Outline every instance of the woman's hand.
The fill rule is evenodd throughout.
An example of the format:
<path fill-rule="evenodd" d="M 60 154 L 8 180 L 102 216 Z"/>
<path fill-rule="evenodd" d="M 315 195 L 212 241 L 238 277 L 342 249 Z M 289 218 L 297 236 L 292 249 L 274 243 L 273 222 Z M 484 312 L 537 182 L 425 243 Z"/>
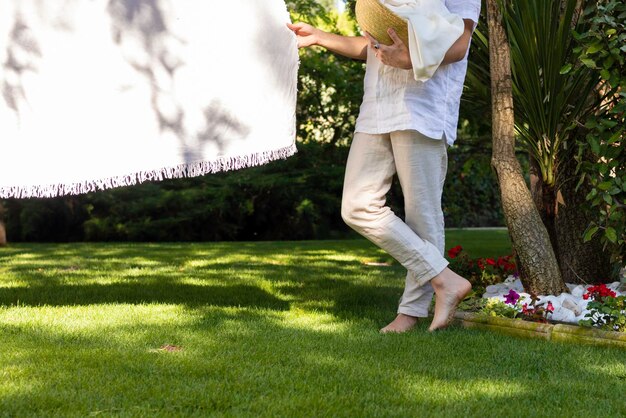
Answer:
<path fill-rule="evenodd" d="M 288 23 L 287 26 L 296 34 L 299 48 L 307 47 L 315 45 L 319 45 L 320 41 L 320 35 L 323 31 L 305 23 L 299 22 L 294 24 Z"/>
<path fill-rule="evenodd" d="M 374 51 L 376 56 L 383 64 L 402 69 L 408 70 L 412 68 L 412 64 L 408 48 L 400 38 L 399 38 L 394 29 L 390 28 L 386 31 L 393 41 L 393 44 L 388 46 L 381 44 L 367 32 L 365 35 L 370 42 L 370 46 Z"/>

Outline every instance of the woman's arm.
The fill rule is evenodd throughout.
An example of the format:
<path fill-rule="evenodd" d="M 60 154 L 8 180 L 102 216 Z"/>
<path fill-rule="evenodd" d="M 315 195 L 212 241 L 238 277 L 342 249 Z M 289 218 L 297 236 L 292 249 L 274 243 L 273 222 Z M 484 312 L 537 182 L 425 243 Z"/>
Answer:
<path fill-rule="evenodd" d="M 344 36 L 326 32 L 316 28 L 308 24 L 299 22 L 294 24 L 286 24 L 297 36 L 299 48 L 307 47 L 315 45 L 320 46 L 338 54 L 354 59 L 366 60 L 367 54 L 368 40 L 362 36 L 354 37 Z"/>
<path fill-rule="evenodd" d="M 366 33 L 367 39 L 372 48 L 377 47 L 376 57 L 384 64 L 403 69 L 411 69 L 412 65 L 408 47 L 397 35 L 393 29 L 389 27 L 388 32 L 394 43 L 388 46 L 380 44 L 370 35 Z M 475 22 L 470 19 L 464 19 L 464 32 L 447 51 L 441 64 L 444 65 L 463 60 L 467 52 L 474 29 Z"/>
<path fill-rule="evenodd" d="M 464 59 L 469 47 L 470 41 L 474 30 L 475 22 L 470 19 L 463 19 L 464 23 L 464 32 L 459 38 L 451 47 L 446 53 L 442 62 L 442 65 L 460 61 Z"/>

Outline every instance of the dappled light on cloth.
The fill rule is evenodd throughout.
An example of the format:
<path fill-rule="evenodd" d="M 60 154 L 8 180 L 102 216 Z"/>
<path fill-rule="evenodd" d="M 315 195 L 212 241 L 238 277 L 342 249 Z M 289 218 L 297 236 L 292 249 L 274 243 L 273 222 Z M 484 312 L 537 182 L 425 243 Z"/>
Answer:
<path fill-rule="evenodd" d="M 5 0 L 0 16 L 0 197 L 47 197 L 82 193 L 154 180 L 193 176 L 259 165 L 295 154 L 295 115 L 298 56 L 295 35 L 286 27 L 289 17 L 283 0 L 238 0 L 198 2 L 190 0 L 109 0 L 46 2 L 35 0 Z"/>

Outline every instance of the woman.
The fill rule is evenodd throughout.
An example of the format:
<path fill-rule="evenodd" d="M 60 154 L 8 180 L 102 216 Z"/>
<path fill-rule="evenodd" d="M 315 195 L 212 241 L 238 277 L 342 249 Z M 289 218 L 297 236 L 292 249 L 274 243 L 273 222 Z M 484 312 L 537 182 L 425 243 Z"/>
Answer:
<path fill-rule="evenodd" d="M 447 148 L 456 138 L 459 104 L 467 66 L 467 58 L 471 37 L 480 13 L 480 0 L 442 0 L 450 12 L 461 17 L 464 23 L 464 32 L 446 53 L 442 64 L 427 82 L 418 82 L 413 78 L 412 63 L 408 48 L 391 27 L 388 32 L 394 43 L 388 46 L 383 45 L 369 35 L 350 37 L 328 33 L 304 23 L 288 24 L 289 28 L 297 35 L 299 47 L 320 46 L 349 58 L 366 60 L 365 91 L 346 167 L 342 205 L 342 217 L 348 225 L 386 251 L 408 269 L 405 287 L 396 318 L 380 332 L 405 332 L 413 328 L 419 317 L 428 317 L 428 308 L 435 292 L 435 311 L 429 331 L 445 328 L 449 323 L 457 305 L 472 290 L 469 282 L 448 268 L 444 255 L 444 226 L 441 198 L 447 167 Z M 391 185 L 394 174 L 398 175 L 405 201 L 405 221 L 398 218 L 385 203 L 385 196 Z"/>

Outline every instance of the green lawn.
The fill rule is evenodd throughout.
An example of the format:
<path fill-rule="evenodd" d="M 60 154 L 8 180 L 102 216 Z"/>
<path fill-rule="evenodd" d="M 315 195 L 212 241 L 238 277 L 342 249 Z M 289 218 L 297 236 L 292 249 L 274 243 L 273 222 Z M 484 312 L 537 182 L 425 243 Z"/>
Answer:
<path fill-rule="evenodd" d="M 339 416 L 563 416 L 626 416 L 626 350 L 526 340 L 456 328 L 433 334 L 426 332 L 427 323 L 405 335 L 380 335 L 377 330 L 393 318 L 404 280 L 401 266 L 369 266 L 364 263 L 390 261 L 386 255 L 363 239 L 346 241 L 175 244 L 113 244 L 15 245 L 0 250 L 0 416 Z M 449 231 L 448 247 L 461 244 L 475 257 L 504 255 L 510 251 L 505 231 Z M 176 351 L 161 350 L 165 345 L 176 346 Z"/>

